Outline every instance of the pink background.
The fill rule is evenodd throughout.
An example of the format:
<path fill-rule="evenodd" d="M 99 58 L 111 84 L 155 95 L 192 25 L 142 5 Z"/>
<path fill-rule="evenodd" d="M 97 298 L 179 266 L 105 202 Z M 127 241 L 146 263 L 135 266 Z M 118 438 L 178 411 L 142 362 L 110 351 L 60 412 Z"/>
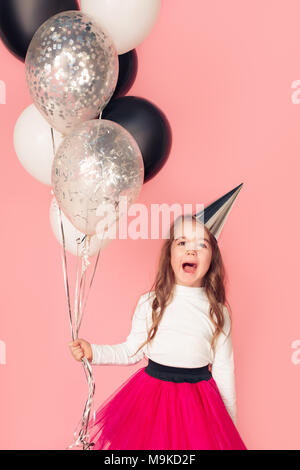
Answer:
<path fill-rule="evenodd" d="M 300 78 L 299 31 L 300 4 L 297 0 L 240 2 L 236 0 L 200 2 L 196 0 L 163 0 L 159 18 L 149 37 L 137 48 L 139 67 L 137 79 L 129 94 L 147 98 L 159 106 L 167 115 L 173 130 L 173 147 L 167 163 L 156 177 L 144 185 L 139 201 L 150 208 L 151 203 L 209 203 L 243 182 L 243 187 L 220 238 L 220 244 L 229 278 L 228 298 L 232 307 L 239 431 L 249 449 L 300 449 L 299 420 L 300 361 L 291 344 L 300 337 L 300 319 L 297 298 L 299 290 L 299 200 L 300 108 L 292 102 L 292 82 Z M 32 102 L 26 86 L 24 64 L 17 60 L 0 44 L 0 78 L 7 86 L 6 105 L 0 105 L 1 158 L 0 186 L 1 190 L 1 315 L 0 338 L 6 345 L 6 364 L 1 364 L 1 425 L 0 448 L 5 449 L 64 449 L 72 440 L 74 430 L 81 416 L 87 395 L 87 386 L 82 365 L 72 359 L 67 343 L 71 340 L 59 246 L 51 230 L 49 221 L 50 189 L 32 178 L 19 163 L 13 147 L 14 125 L 21 112 Z M 109 244 L 102 254 L 79 336 L 99 344 L 112 344 L 124 341 L 130 330 L 130 322 L 138 297 L 151 286 L 156 270 L 161 240 L 118 240 Z M 131 366 L 97 366 L 93 367 L 96 383 L 95 402 L 97 406 L 131 374 L 147 363 L 143 361 Z"/>

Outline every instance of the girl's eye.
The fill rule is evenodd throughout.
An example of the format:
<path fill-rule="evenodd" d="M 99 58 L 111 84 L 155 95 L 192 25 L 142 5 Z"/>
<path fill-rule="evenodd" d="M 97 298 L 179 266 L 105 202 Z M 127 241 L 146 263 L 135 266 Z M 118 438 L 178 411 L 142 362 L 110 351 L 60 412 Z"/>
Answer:
<path fill-rule="evenodd" d="M 200 242 L 197 244 L 197 248 L 195 249 L 200 249 L 200 247 L 202 247 L 207 248 L 205 244 Z M 181 241 L 177 244 L 180 245 L 181 243 L 185 243 L 185 241 Z"/>
<path fill-rule="evenodd" d="M 204 243 L 200 243 L 200 244 L 197 245 L 203 247 L 207 248 L 207 247 Z"/>

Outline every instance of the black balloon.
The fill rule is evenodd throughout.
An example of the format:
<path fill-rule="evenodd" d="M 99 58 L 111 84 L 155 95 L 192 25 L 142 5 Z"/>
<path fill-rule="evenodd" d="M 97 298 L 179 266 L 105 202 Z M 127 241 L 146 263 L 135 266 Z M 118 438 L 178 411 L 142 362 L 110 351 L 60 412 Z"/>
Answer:
<path fill-rule="evenodd" d="M 24 61 L 26 56 L 27 50 L 34 34 L 41 25 L 52 16 L 63 11 L 70 10 L 79 10 L 79 6 L 77 0 L 0 0 L 0 37 L 7 48 L 19 59 Z"/>
<path fill-rule="evenodd" d="M 137 54 L 135 49 L 118 56 L 119 62 L 119 74 L 117 83 L 116 88 L 113 95 L 111 99 L 123 96 L 129 91 L 133 84 L 136 78 L 138 65 L 138 61 Z"/>
<path fill-rule="evenodd" d="M 151 102 L 143 98 L 131 96 L 125 96 L 110 101 L 101 114 L 101 118 L 113 121 L 118 123 L 126 129 L 136 140 L 140 148 L 143 157 L 145 170 L 144 179 L 144 183 L 154 177 L 160 170 L 165 163 L 169 155 L 172 143 L 172 134 L 170 125 L 164 113 Z"/>

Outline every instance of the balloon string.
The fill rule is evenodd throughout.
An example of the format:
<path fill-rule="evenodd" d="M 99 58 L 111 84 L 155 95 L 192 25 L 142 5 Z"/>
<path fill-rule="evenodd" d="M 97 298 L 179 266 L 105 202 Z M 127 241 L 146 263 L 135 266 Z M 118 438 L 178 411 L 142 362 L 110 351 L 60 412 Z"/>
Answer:
<path fill-rule="evenodd" d="M 75 339 L 79 338 L 78 337 L 78 331 L 76 327 L 76 326 L 78 323 L 78 288 L 79 268 L 79 242 L 80 238 L 77 238 L 76 241 L 77 245 L 76 246 L 76 276 L 75 295 L 75 305 L 74 309 L 75 327 L 76 328 L 75 333 Z"/>
<path fill-rule="evenodd" d="M 70 325 L 72 337 L 73 342 L 75 340 L 72 321 L 72 315 L 70 297 L 70 292 L 68 276 L 67 263 L 66 253 L 65 246 L 65 241 L 63 224 L 61 214 L 61 210 L 59 206 L 60 223 L 62 236 L 63 246 L 63 253 L 62 257 L 63 263 L 63 270 L 64 276 L 65 286 L 67 297 L 68 306 L 69 318 Z"/>
<path fill-rule="evenodd" d="M 84 271 L 83 280 L 83 286 L 81 291 L 80 300 L 80 310 L 81 314 L 79 319 L 78 322 L 78 329 L 80 328 L 83 315 L 83 308 L 82 310 L 83 300 L 85 295 L 86 281 L 86 271 Z"/>
<path fill-rule="evenodd" d="M 56 152 L 55 145 L 54 134 L 52 126 L 51 128 L 51 135 L 52 139 L 53 151 L 54 156 Z"/>
<path fill-rule="evenodd" d="M 71 449 L 72 447 L 76 447 L 82 445 L 84 450 L 90 450 L 90 448 L 96 444 L 89 441 L 89 431 L 88 433 L 90 412 L 91 408 L 93 409 L 93 425 L 95 422 L 95 409 L 93 405 L 93 401 L 95 390 L 95 383 L 93 377 L 91 366 L 88 360 L 84 357 L 82 361 L 89 388 L 89 395 L 85 405 L 83 415 L 81 420 L 78 424 L 76 429 L 74 433 L 74 442 L 67 447 L 67 449 Z M 81 427 L 78 433 L 78 428 L 81 423 Z"/>
<path fill-rule="evenodd" d="M 85 406 L 82 418 L 81 419 L 81 427 L 77 437 L 76 437 L 78 426 L 80 425 L 80 421 L 74 433 L 75 443 L 71 444 L 68 448 L 72 448 L 74 446 L 82 445 L 83 450 L 90 450 L 90 447 L 96 444 L 89 442 L 89 435 L 88 431 L 90 414 L 91 408 L 93 411 L 93 425 L 95 422 L 95 409 L 93 401 L 95 390 L 95 383 L 93 377 L 91 365 L 87 359 L 83 356 L 82 362 L 88 384 L 89 394 Z M 61 227 L 63 251 L 62 258 L 64 281 L 64 283 L 68 304 L 69 319 L 72 337 L 73 341 L 78 338 L 78 333 L 79 329 L 78 320 L 79 319 L 81 324 L 82 315 L 81 310 L 81 301 L 79 301 L 79 313 L 78 310 L 78 295 L 81 300 L 81 289 L 82 283 L 80 283 L 79 292 L 78 291 L 78 261 L 79 255 L 78 251 L 79 243 L 77 243 L 77 259 L 76 272 L 77 282 L 75 296 L 75 324 L 73 329 L 72 312 L 70 298 L 70 291 L 68 275 L 65 238 L 61 210 L 59 206 L 60 227 Z M 88 258 L 88 251 L 85 251 L 83 261 L 84 271 L 84 275 L 86 274 L 86 270 L 89 263 Z M 54 142 L 53 129 L 51 128 L 52 141 L 54 154 L 55 152 L 55 146 Z"/>
<path fill-rule="evenodd" d="M 71 309 L 70 294 L 69 283 L 67 273 L 67 262 L 65 250 L 65 241 L 64 232 L 61 214 L 61 210 L 59 206 L 58 205 L 59 209 L 60 223 L 62 236 L 63 248 L 63 253 L 62 257 L 63 269 L 64 280 L 65 290 L 67 298 L 68 306 L 69 319 L 72 337 L 72 338 L 74 342 L 74 334 L 72 324 L 72 314 Z M 51 132 L 53 151 L 54 157 L 56 152 L 55 149 L 55 145 L 53 129 L 51 126 Z"/>
<path fill-rule="evenodd" d="M 85 300 L 83 309 L 82 314 L 82 316 L 85 310 L 88 298 L 91 288 L 94 278 L 98 263 L 101 251 L 101 249 L 100 249 L 97 255 L 96 261 L 94 267 L 93 273 L 91 278 L 87 295 Z M 104 231 L 102 237 L 101 241 L 103 241 Z M 80 322 L 81 324 L 81 319 Z M 80 327 L 80 324 L 79 325 Z"/>
<path fill-rule="evenodd" d="M 80 327 L 83 314 L 82 307 L 82 298 L 84 297 L 86 276 L 88 266 L 90 263 L 88 259 L 89 249 L 89 244 L 90 236 L 87 235 L 86 234 L 81 243 L 84 241 L 84 245 L 82 249 L 81 262 L 81 273 L 79 293 L 78 297 L 79 307 L 79 314 L 76 325 L 77 331 L 78 332 Z M 79 239 L 77 239 L 78 244 L 77 247 L 79 251 Z"/>
<path fill-rule="evenodd" d="M 81 427 L 78 433 L 79 422 L 74 434 L 74 442 L 68 447 L 69 449 L 75 446 L 82 444 L 84 450 L 90 450 L 90 447 L 95 445 L 95 443 L 89 442 L 89 433 L 88 431 L 90 423 L 89 422 L 91 409 L 92 411 L 92 426 L 94 426 L 96 417 L 95 412 L 94 400 L 95 386 L 91 367 L 89 362 L 85 357 L 82 358 L 84 369 L 88 383 L 89 389 L 89 395 L 87 400 L 85 406 L 81 422 Z M 76 332 L 79 331 L 84 309 L 82 309 L 82 299 L 84 295 L 86 275 L 86 270 L 88 266 L 88 256 L 90 244 L 90 236 L 85 236 L 81 242 L 85 241 L 85 245 L 83 249 L 82 264 L 82 273 L 79 291 L 80 295 L 79 306 L 79 323 L 76 324 Z M 93 273 L 85 300 L 84 307 L 85 309 L 95 274 L 101 250 L 101 248 L 98 253 L 96 263 L 95 262 Z M 77 249 L 79 246 L 79 239 L 77 239 Z M 104 232 L 102 238 L 103 241 Z"/>
<path fill-rule="evenodd" d="M 94 443 L 89 442 L 89 435 L 88 430 L 90 413 L 91 407 L 93 404 L 93 399 L 95 391 L 95 385 L 93 377 L 91 365 L 87 359 L 83 356 L 82 361 L 86 377 L 88 384 L 89 394 L 85 406 L 81 421 L 81 427 L 78 434 L 78 437 L 76 437 L 78 425 L 75 431 L 74 436 L 75 442 L 71 444 L 68 448 L 73 448 L 71 447 L 82 445 L 83 450 L 90 450 L 90 447 L 94 445 Z M 67 265 L 66 258 L 66 253 L 64 233 L 63 224 L 61 216 L 61 211 L 59 211 L 60 217 L 61 226 L 63 243 L 63 267 L 66 290 L 68 299 L 68 303 L 70 308 L 70 302 L 68 275 Z M 69 307 L 69 314 L 70 324 L 72 335 L 73 341 L 78 338 L 78 325 L 75 323 L 74 327 L 76 332 L 74 333 L 71 310 Z M 94 410 L 93 419 L 93 424 L 95 421 L 95 412 Z"/>

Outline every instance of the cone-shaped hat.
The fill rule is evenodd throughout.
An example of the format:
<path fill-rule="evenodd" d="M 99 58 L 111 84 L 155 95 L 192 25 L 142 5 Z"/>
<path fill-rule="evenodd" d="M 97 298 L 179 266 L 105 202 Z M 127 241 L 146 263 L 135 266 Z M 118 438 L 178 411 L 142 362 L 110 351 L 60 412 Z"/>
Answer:
<path fill-rule="evenodd" d="M 195 214 L 198 220 L 205 224 L 205 225 L 215 237 L 217 239 L 218 239 L 227 218 L 237 196 L 242 187 L 243 183 L 241 184 L 226 194 L 215 201 L 201 211 Z"/>

